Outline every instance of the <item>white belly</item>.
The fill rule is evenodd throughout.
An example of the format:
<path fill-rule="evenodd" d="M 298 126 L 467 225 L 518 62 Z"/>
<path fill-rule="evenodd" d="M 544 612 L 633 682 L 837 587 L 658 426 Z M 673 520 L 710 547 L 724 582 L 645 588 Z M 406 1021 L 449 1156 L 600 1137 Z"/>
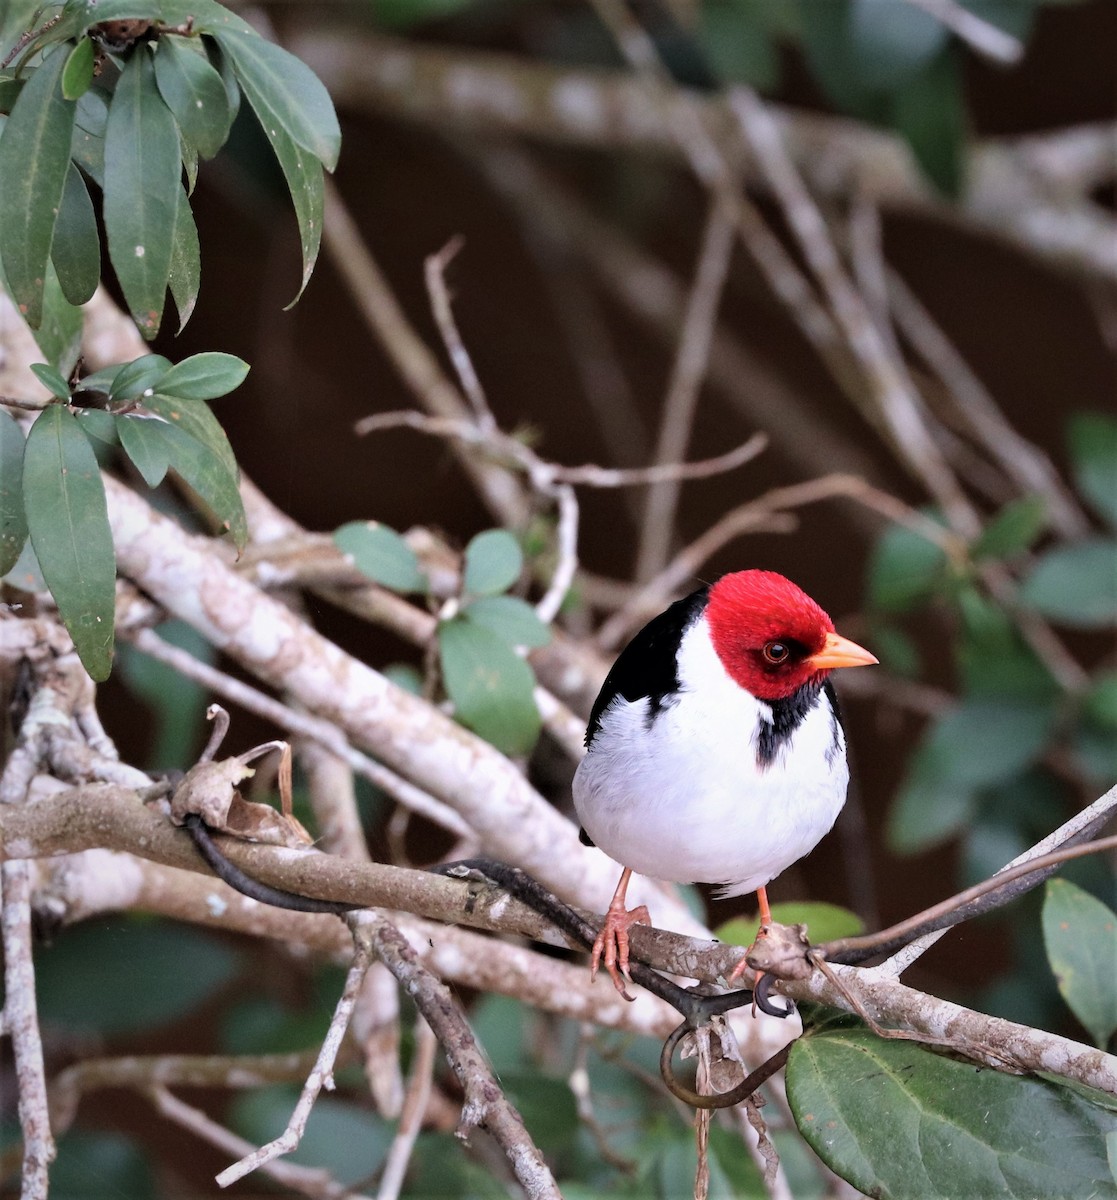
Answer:
<path fill-rule="evenodd" d="M 756 890 L 810 851 L 831 828 L 845 800 L 848 777 L 844 739 L 824 693 L 782 747 L 773 762 L 762 768 L 757 761 L 758 724 L 768 710 L 729 679 L 716 661 L 712 671 L 704 647 L 690 647 L 691 685 L 697 656 L 702 686 L 686 690 L 648 724 L 649 701 L 616 701 L 607 711 L 574 780 L 574 804 L 583 826 L 594 843 L 623 866 L 660 880 L 722 884 L 726 896 Z"/>

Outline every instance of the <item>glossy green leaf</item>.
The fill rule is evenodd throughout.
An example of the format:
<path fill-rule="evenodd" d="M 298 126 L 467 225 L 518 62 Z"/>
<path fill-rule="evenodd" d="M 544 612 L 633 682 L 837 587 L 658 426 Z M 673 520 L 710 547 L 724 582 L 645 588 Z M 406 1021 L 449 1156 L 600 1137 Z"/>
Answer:
<path fill-rule="evenodd" d="M 508 755 L 522 755 L 528 753 L 536 741 L 540 728 L 540 718 L 533 699 L 534 679 L 530 668 L 495 634 L 458 617 L 438 624 L 438 641 L 442 676 L 458 720 Z"/>
<path fill-rule="evenodd" d="M 179 333 L 193 314 L 200 290 L 201 276 L 200 242 L 189 200 L 184 191 L 179 196 L 174 236 L 169 284 L 179 318 Z"/>
<path fill-rule="evenodd" d="M 6 575 L 18 561 L 27 537 L 27 529 L 22 492 L 23 459 L 25 439 L 21 427 L 6 410 L 0 409 L 0 576 Z"/>
<path fill-rule="evenodd" d="M 150 53 L 142 46 L 127 60 L 110 104 L 105 141 L 105 181 L 103 213 L 111 260 L 133 317 L 145 337 L 151 340 L 159 330 L 169 277 L 178 200 L 180 192 L 181 161 L 177 125 L 157 89 Z"/>
<path fill-rule="evenodd" d="M 799 0 L 802 17 L 802 46 L 809 71 L 825 93 L 840 110 L 865 120 L 881 121 L 887 112 L 887 98 L 862 83 L 862 63 L 851 35 L 852 8 L 853 0 Z"/>
<path fill-rule="evenodd" d="M 328 93 L 319 79 L 303 62 L 275 44 L 266 41 L 253 32 L 222 30 L 215 34 L 217 41 L 230 60 L 238 80 L 270 137 L 268 122 L 278 121 L 280 128 L 298 145 L 316 158 L 330 171 L 336 166 L 341 137 L 336 115 Z"/>
<path fill-rule="evenodd" d="M 424 592 L 428 584 L 414 551 L 396 531 L 376 521 L 347 523 L 334 532 L 333 539 L 338 549 L 351 558 L 355 567 L 365 576 L 384 586 L 400 592 Z"/>
<path fill-rule="evenodd" d="M 910 1200 L 914 1197 L 998 1197 L 1007 1200 L 1034 1200 L 1038 1196 L 1089 1196 L 1097 1200 L 1114 1200 L 1117 1190 L 1107 1176 L 1105 1134 L 1113 1128 L 1113 1115 L 1059 1085 L 1030 1077 L 1012 1076 L 937 1054 L 909 1042 L 880 1039 L 864 1030 L 836 1030 L 802 1037 L 793 1044 L 786 1071 L 787 1094 L 798 1129 L 826 1164 L 860 1191 L 885 1199 Z"/>
<path fill-rule="evenodd" d="M 1098 413 L 1083 413 L 1072 417 L 1069 426 L 1069 442 L 1075 481 L 1079 491 L 1111 526 L 1117 529 L 1117 419 Z"/>
<path fill-rule="evenodd" d="M 896 4 L 893 0 L 852 0 L 848 20 L 848 36 L 862 86 L 869 90 L 889 92 L 894 91 L 926 67 L 947 43 L 948 33 L 943 25 L 921 8 L 907 3 Z"/>
<path fill-rule="evenodd" d="M 87 36 L 80 40 L 69 54 L 61 78 L 63 96 L 68 100 L 76 100 L 86 92 L 93 83 L 95 55 L 92 40 Z"/>
<path fill-rule="evenodd" d="M 190 48 L 185 39 L 173 36 L 160 38 L 155 58 L 156 77 L 161 95 L 175 117 L 184 141 L 195 149 L 204 159 L 212 158 L 226 141 L 231 124 L 229 104 L 224 82 L 205 56 Z"/>
<path fill-rule="evenodd" d="M 53 367 L 45 363 L 35 363 L 30 365 L 30 369 L 40 383 L 47 387 L 55 398 L 68 402 L 70 398 L 70 388 L 65 378 Z"/>
<path fill-rule="evenodd" d="M 874 547 L 869 566 L 868 591 L 870 605 L 885 612 L 902 612 L 910 610 L 931 597 L 945 583 L 947 572 L 947 557 L 939 546 L 905 527 L 896 525 L 887 529 Z"/>
<path fill-rule="evenodd" d="M 72 305 L 82 305 L 91 298 L 100 280 L 100 240 L 94 210 L 85 181 L 76 165 L 70 162 L 52 241 L 51 256 L 64 296 Z"/>
<path fill-rule="evenodd" d="M 975 559 L 1003 559 L 1015 556 L 1030 548 L 1046 527 L 1046 505 L 1042 496 L 1034 495 L 1024 497 L 1006 504 L 988 524 L 973 544 L 972 554 Z"/>
<path fill-rule="evenodd" d="M 253 105 L 260 124 L 275 154 L 289 189 L 299 232 L 303 270 L 298 292 L 287 307 L 296 303 L 308 283 L 318 256 L 322 233 L 324 202 L 324 187 L 322 166 L 311 153 L 298 145 L 284 130 L 276 115 L 268 110 L 265 100 L 261 97 Z"/>
<path fill-rule="evenodd" d="M 980 790 L 1013 778 L 1041 756 L 1054 726 L 1055 708 L 1051 702 L 1039 700 L 1032 703 L 998 699 L 976 699 L 961 704 L 937 718 L 924 737 L 895 800 L 888 822 L 888 843 L 899 853 L 912 853 L 929 848 L 956 834 L 971 818 Z"/>
<path fill-rule="evenodd" d="M 76 365 L 80 352 L 82 328 L 82 312 L 80 308 L 70 303 L 63 291 L 53 264 L 48 261 L 46 271 L 46 283 L 43 291 L 41 321 L 34 333 L 36 342 L 45 360 L 56 367 L 63 376 L 68 376 Z"/>
<path fill-rule="evenodd" d="M 1046 882 L 1042 918 L 1043 935 L 1047 956 L 1061 994 L 1076 1017 L 1089 1032 L 1098 1047 L 1104 1049 L 1117 1028 L 1117 913 L 1075 884 L 1063 879 L 1051 879 Z"/>
<path fill-rule="evenodd" d="M 64 930 L 48 949 L 36 950 L 36 987 L 43 1021 L 74 1033 L 129 1034 L 158 1028 L 186 1015 L 228 984 L 235 976 L 236 960 L 233 951 L 205 932 L 167 921 L 140 921 L 113 918 Z"/>
<path fill-rule="evenodd" d="M 109 94 L 98 87 L 94 87 L 85 93 L 78 102 L 71 144 L 71 154 L 74 162 L 102 189 L 104 185 L 104 139 L 107 126 Z"/>
<path fill-rule="evenodd" d="M 503 595 L 481 596 L 467 604 L 462 611 L 467 619 L 495 633 L 510 645 L 536 648 L 548 644 L 551 635 L 548 626 L 540 619 L 531 605 L 517 597 Z"/>
<path fill-rule="evenodd" d="M 212 515 L 220 531 L 229 533 L 238 550 L 243 550 L 248 538 L 247 520 L 239 490 L 237 476 L 229 471 L 221 456 L 178 426 L 170 423 L 152 421 L 152 427 L 164 438 L 171 467 L 195 494 L 203 505 Z"/>
<path fill-rule="evenodd" d="M 153 392 L 158 389 L 160 382 L 166 377 L 172 366 L 171 361 L 164 356 L 156 354 L 149 354 L 140 357 L 120 367 L 114 376 L 108 392 L 114 401 L 141 399 L 145 392 Z"/>
<path fill-rule="evenodd" d="M 805 924 L 811 944 L 816 945 L 838 938 L 864 933 L 864 921 L 850 910 L 826 902 L 808 901 L 794 901 L 771 904 L 771 911 L 774 922 L 786 925 Z M 759 913 L 754 917 L 739 917 L 726 922 L 714 931 L 719 940 L 736 945 L 751 946 L 759 930 Z"/>
<path fill-rule="evenodd" d="M 1111 625 L 1117 618 L 1117 541 L 1094 537 L 1073 544 L 1058 546 L 1044 554 L 1023 582 L 1020 592 L 1020 601 L 1058 623 L 1077 628 L 1099 628 Z"/>
<path fill-rule="evenodd" d="M 945 196 L 956 200 L 963 193 L 966 137 L 966 116 L 960 60 L 956 47 L 948 45 L 918 75 L 906 82 L 894 97 L 890 123 L 904 137 L 923 172 Z"/>
<path fill-rule="evenodd" d="M 504 530 L 494 528 L 473 537 L 465 549 L 463 569 L 463 585 L 465 592 L 475 596 L 489 596 L 503 592 L 518 580 L 523 566 L 523 555 L 516 537 Z"/>
<path fill-rule="evenodd" d="M 165 422 L 158 419 L 137 414 L 125 414 L 115 417 L 120 443 L 131 461 L 149 487 L 157 487 L 165 477 L 170 465 L 169 446 L 159 427 L 168 428 Z"/>
<path fill-rule="evenodd" d="M 88 437 L 108 447 L 114 447 L 119 444 L 114 418 L 111 414 L 101 409 L 88 408 L 75 411 L 79 425 Z"/>
<path fill-rule="evenodd" d="M 207 447 L 224 465 L 227 472 L 234 478 L 238 478 L 239 470 L 232 448 L 220 423 L 205 402 L 166 396 L 158 393 L 144 399 L 144 407 L 156 413 L 180 428 Z"/>
<path fill-rule="evenodd" d="M 177 398 L 192 400 L 208 400 L 221 397 L 236 389 L 245 379 L 250 369 L 247 363 L 233 355 L 217 352 L 206 352 L 191 356 L 181 361 L 169 370 L 161 383 L 159 390 L 161 394 Z"/>
<path fill-rule="evenodd" d="M 61 77 L 68 54 L 56 48 L 35 71 L 19 95 L 0 136 L 0 252 L 11 293 L 28 324 L 37 329 L 42 318 L 43 295 L 56 215 L 61 204 L 68 168 L 76 105 L 62 96 Z"/>
<path fill-rule="evenodd" d="M 23 493 L 29 532 L 40 567 L 83 665 L 95 681 L 105 680 L 111 669 L 113 646 L 115 559 L 101 474 L 90 444 L 72 413 L 63 405 L 53 405 L 37 418 L 28 436 L 24 459 Z"/>
<path fill-rule="evenodd" d="M 1000 605 L 990 600 L 974 587 L 963 586 L 955 594 L 955 601 L 963 622 L 954 648 L 965 695 L 975 699 L 995 697 L 1012 701 L 1027 700 L 1043 701 L 1051 699 L 1059 690 L 1050 673 L 1022 637 L 1012 616 Z"/>

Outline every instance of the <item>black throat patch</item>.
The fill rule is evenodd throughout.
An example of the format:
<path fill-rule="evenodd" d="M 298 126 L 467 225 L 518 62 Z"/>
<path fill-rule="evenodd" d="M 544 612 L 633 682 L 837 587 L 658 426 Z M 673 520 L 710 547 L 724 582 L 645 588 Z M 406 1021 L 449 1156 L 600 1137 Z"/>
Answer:
<path fill-rule="evenodd" d="M 829 680 L 823 683 L 809 682 L 788 697 L 767 703 L 772 713 L 771 723 L 761 719 L 757 743 L 757 763 L 762 768 L 767 768 L 774 762 L 782 747 L 786 745 L 811 710 L 819 703 L 827 705 L 831 718 L 832 734 L 830 756 L 840 747 L 841 725 L 837 699 Z"/>

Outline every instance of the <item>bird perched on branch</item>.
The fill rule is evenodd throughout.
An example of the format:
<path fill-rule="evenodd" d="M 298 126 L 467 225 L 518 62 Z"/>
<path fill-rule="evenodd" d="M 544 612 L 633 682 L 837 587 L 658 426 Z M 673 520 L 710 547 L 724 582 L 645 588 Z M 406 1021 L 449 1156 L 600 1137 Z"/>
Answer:
<path fill-rule="evenodd" d="M 625 894 L 633 871 L 659 880 L 720 884 L 722 897 L 757 891 L 762 938 L 771 922 L 765 885 L 812 849 L 831 828 L 844 804 L 849 776 L 844 736 L 829 675 L 834 668 L 875 664 L 875 656 L 837 633 L 828 614 L 794 583 L 773 571 L 747 570 L 729 574 L 671 605 L 634 636 L 611 668 L 592 709 L 586 736 L 587 752 L 574 777 L 573 794 L 584 837 L 622 865 L 623 871 L 592 953 L 594 975 L 602 962 L 623 996 L 629 959 L 628 930 L 633 923 L 651 923 L 646 907 L 626 909 Z"/>

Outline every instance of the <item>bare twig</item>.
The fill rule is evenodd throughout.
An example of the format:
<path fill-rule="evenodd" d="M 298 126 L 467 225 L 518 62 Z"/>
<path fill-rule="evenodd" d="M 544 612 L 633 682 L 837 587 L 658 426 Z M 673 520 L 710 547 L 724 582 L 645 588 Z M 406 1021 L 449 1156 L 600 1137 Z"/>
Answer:
<path fill-rule="evenodd" d="M 411 1070 L 396 1133 L 386 1157 L 376 1200 L 397 1200 L 425 1114 L 430 1095 L 435 1058 L 438 1042 L 428 1023 L 420 1015 L 415 1022 L 414 1047 Z"/>
<path fill-rule="evenodd" d="M 372 960 L 368 944 L 356 933 L 364 914 L 354 913 L 347 919 L 354 931 L 355 951 L 343 989 L 313 1068 L 306 1080 L 298 1101 L 283 1133 L 270 1142 L 246 1155 L 220 1173 L 215 1179 L 219 1186 L 226 1187 L 253 1171 L 294 1150 L 301 1140 L 313 1106 L 323 1087 L 333 1091 L 333 1069 L 363 981 Z"/>
<path fill-rule="evenodd" d="M 681 462 L 687 451 L 702 381 L 706 373 L 713 333 L 735 241 L 735 223 L 721 201 L 714 199 L 705 225 L 697 267 L 664 404 L 654 459 L 660 465 Z M 642 582 L 662 569 L 673 536 L 680 481 L 667 479 L 653 483 L 647 493 L 636 559 L 635 579 Z"/>

